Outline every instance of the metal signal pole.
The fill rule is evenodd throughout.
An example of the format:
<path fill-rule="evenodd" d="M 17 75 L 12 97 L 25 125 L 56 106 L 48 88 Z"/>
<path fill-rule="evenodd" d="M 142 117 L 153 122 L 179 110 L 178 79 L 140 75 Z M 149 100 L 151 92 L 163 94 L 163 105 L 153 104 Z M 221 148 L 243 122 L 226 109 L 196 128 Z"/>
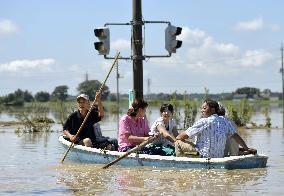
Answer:
<path fill-rule="evenodd" d="M 281 42 L 281 50 L 280 48 L 281 52 L 281 66 L 282 82 L 282 126 L 284 130 L 284 76 L 283 61 L 283 45 Z"/>
<path fill-rule="evenodd" d="M 133 61 L 133 84 L 135 96 L 135 98 L 142 99 L 143 99 L 143 62 L 144 58 L 143 53 L 142 47 L 143 48 L 142 27 L 143 23 L 142 18 L 142 9 L 141 0 L 133 0 L 133 19 L 132 24 L 133 22 L 132 31 L 132 41 Z"/>
<path fill-rule="evenodd" d="M 176 36 L 181 35 L 182 28 L 174 26 L 168 21 L 146 21 L 142 20 L 142 0 L 133 0 L 132 10 L 133 12 L 132 21 L 125 23 L 105 23 L 103 27 L 98 28 L 94 29 L 95 36 L 99 39 L 99 42 L 95 42 L 95 49 L 98 50 L 99 54 L 104 56 L 105 59 L 115 59 L 115 57 L 108 56 L 110 49 L 110 31 L 108 26 L 115 25 L 131 25 L 132 30 L 131 35 L 131 57 L 125 57 L 119 56 L 118 59 L 131 60 L 133 61 L 133 89 L 130 97 L 141 99 L 143 99 L 143 61 L 146 58 L 158 58 L 171 57 L 171 53 L 176 53 L 176 49 L 181 47 L 183 41 L 176 40 Z M 158 55 L 149 55 L 143 54 L 143 46 L 144 44 L 143 39 L 142 26 L 149 23 L 156 24 L 167 24 L 167 28 L 165 30 L 165 48 L 168 52 L 168 54 Z"/>

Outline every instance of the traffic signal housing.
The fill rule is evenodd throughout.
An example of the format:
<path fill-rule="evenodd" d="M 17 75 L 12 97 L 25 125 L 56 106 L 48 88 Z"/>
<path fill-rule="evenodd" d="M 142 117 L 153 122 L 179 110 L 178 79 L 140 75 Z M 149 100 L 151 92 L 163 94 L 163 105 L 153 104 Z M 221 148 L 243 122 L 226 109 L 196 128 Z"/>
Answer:
<path fill-rule="evenodd" d="M 100 40 L 99 42 L 95 42 L 94 45 L 95 49 L 99 52 L 100 55 L 108 55 L 110 50 L 110 37 L 109 28 L 105 27 L 101 27 L 101 28 L 94 29 L 94 33 L 96 37 Z"/>
<path fill-rule="evenodd" d="M 182 30 L 182 28 L 181 27 L 177 27 L 172 25 L 168 25 L 168 26 L 165 30 L 165 49 L 170 53 L 176 53 L 176 49 L 181 47 L 182 43 L 182 41 L 178 40 L 176 40 L 176 36 L 181 34 Z"/>

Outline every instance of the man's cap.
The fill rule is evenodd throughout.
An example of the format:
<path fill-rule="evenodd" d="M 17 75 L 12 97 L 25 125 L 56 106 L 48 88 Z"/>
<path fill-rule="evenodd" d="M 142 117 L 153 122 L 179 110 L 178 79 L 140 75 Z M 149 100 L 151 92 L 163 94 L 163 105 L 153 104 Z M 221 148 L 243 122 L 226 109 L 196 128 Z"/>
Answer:
<path fill-rule="evenodd" d="M 89 96 L 85 94 L 79 94 L 81 95 L 77 96 L 76 100 L 78 101 L 80 98 L 84 98 L 85 100 L 89 101 Z"/>

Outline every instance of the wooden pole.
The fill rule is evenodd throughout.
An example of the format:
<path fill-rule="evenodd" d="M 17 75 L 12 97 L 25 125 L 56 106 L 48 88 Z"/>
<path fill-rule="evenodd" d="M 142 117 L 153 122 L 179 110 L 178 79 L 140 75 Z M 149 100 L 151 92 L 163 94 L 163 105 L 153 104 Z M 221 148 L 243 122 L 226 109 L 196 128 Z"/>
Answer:
<path fill-rule="evenodd" d="M 157 135 L 153 137 L 149 137 L 146 141 L 143 142 L 139 145 L 133 148 L 129 151 L 127 152 L 123 155 L 114 160 L 102 167 L 104 169 L 106 169 L 117 162 L 126 157 L 130 154 L 134 152 L 139 150 L 145 146 L 149 143 L 150 143 L 158 138 L 158 135 Z"/>

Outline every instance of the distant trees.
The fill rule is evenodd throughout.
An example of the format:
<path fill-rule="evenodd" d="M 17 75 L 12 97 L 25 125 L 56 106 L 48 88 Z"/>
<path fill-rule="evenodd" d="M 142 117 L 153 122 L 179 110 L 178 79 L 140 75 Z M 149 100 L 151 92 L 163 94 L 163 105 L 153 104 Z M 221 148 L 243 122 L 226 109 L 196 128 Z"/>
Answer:
<path fill-rule="evenodd" d="M 77 89 L 80 94 L 83 93 L 87 94 L 90 98 L 92 100 L 94 100 L 95 99 L 96 91 L 98 91 L 100 88 L 102 84 L 97 80 L 86 80 L 78 85 Z M 107 99 L 108 95 L 110 94 L 109 87 L 105 85 L 103 89 L 101 97 L 103 101 L 104 100 Z"/>
<path fill-rule="evenodd" d="M 51 95 L 53 99 L 59 100 L 61 101 L 65 101 L 67 99 L 68 95 L 68 86 L 64 85 L 62 85 L 55 87 L 55 88 Z"/>
<path fill-rule="evenodd" d="M 239 88 L 234 92 L 237 94 L 246 94 L 247 96 L 247 98 L 253 98 L 255 94 L 256 95 L 259 96 L 260 94 L 260 89 L 256 88 L 248 87 L 242 87 L 244 88 Z"/>
<path fill-rule="evenodd" d="M 34 99 L 32 94 L 26 90 L 24 91 L 23 91 L 20 89 L 19 89 L 15 91 L 14 94 L 17 100 L 18 98 L 23 99 L 23 101 L 28 102 L 34 101 L 32 100 Z"/>
<path fill-rule="evenodd" d="M 6 105 L 23 105 L 25 101 L 26 102 L 30 102 L 34 99 L 31 93 L 26 90 L 27 91 L 20 90 L 22 89 L 18 89 L 13 93 L 9 93 L 6 97 L 5 95 L 2 99 L 2 103 L 4 103 Z"/>
<path fill-rule="evenodd" d="M 37 92 L 34 97 L 36 101 L 42 102 L 46 102 L 50 100 L 50 94 L 49 93 L 44 91 L 39 91 L 41 92 Z"/>
<path fill-rule="evenodd" d="M 116 101 L 117 101 L 117 95 L 114 93 L 110 93 L 108 97 L 109 97 L 109 100 L 113 102 Z"/>
<path fill-rule="evenodd" d="M 52 93 L 44 91 L 37 92 L 34 96 L 29 92 L 30 91 L 18 89 L 14 92 L 4 96 L 0 97 L 0 105 L 22 105 L 26 102 L 30 102 L 34 100 L 41 102 L 54 101 L 60 100 L 61 101 L 66 101 L 69 96 L 68 93 L 68 86 L 64 85 L 56 86 Z M 238 88 L 235 92 L 229 93 L 209 94 L 209 89 L 205 88 L 204 87 L 205 93 L 194 93 L 188 94 L 190 100 L 191 99 L 202 100 L 206 98 L 217 100 L 226 100 L 237 99 L 236 97 L 240 97 L 239 99 L 257 99 L 268 100 L 272 97 L 277 97 L 281 98 L 282 93 L 273 92 L 269 89 L 265 89 L 261 92 L 259 88 L 246 87 Z M 79 94 L 83 93 L 88 94 L 92 102 L 95 97 L 96 91 L 98 91 L 101 86 L 101 82 L 97 80 L 86 80 L 78 85 L 77 90 Z M 145 98 L 151 100 L 159 100 L 170 101 L 171 99 L 182 100 L 184 99 L 184 94 L 179 93 L 175 92 L 171 94 L 165 93 L 153 93 L 145 95 Z M 110 93 L 109 87 L 105 85 L 102 94 L 102 101 L 107 99 L 111 101 L 117 101 L 117 97 L 116 93 Z M 120 99 L 123 100 L 128 99 L 128 94 L 120 94 Z"/>

